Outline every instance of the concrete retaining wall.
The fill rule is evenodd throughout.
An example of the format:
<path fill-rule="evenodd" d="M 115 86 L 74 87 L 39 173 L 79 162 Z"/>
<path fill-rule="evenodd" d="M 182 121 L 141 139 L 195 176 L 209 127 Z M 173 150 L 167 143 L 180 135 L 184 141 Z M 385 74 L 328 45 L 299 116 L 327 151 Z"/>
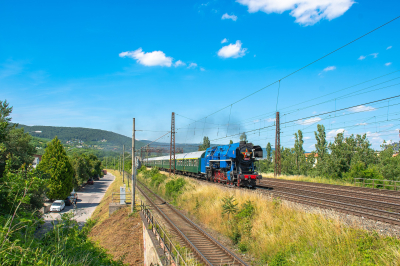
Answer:
<path fill-rule="evenodd" d="M 157 238 L 154 234 L 152 230 L 148 229 L 149 225 L 147 221 L 141 212 L 140 211 L 140 215 L 142 219 L 143 223 L 143 236 L 144 246 L 143 244 L 144 250 L 144 266 L 154 266 L 158 265 L 160 266 L 165 265 L 169 265 L 168 262 L 167 257 L 166 257 L 162 248 Z"/>

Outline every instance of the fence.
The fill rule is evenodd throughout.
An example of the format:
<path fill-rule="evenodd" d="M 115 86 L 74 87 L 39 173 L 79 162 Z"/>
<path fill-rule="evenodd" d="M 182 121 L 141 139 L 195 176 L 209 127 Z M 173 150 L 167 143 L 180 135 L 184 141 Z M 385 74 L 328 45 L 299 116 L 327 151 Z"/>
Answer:
<path fill-rule="evenodd" d="M 397 190 L 400 186 L 400 181 L 386 180 L 376 179 L 358 178 L 354 178 L 354 184 L 360 185 L 363 187 L 369 187 L 375 189 L 384 189 L 397 191 Z M 359 180 L 361 181 L 356 181 Z"/>
<path fill-rule="evenodd" d="M 164 230 L 159 223 L 154 218 L 154 217 L 146 205 L 141 201 L 141 211 L 145 217 L 150 226 L 152 231 L 156 236 L 163 250 L 164 254 L 166 254 L 169 261 L 170 265 L 188 265 L 178 250 L 167 235 Z"/>

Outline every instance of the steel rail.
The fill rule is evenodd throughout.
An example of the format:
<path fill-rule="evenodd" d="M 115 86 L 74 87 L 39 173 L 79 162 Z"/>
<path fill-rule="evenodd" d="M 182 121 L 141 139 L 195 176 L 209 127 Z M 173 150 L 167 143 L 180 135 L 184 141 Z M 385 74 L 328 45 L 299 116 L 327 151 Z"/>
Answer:
<path fill-rule="evenodd" d="M 394 203 L 383 201 L 369 199 L 357 197 L 357 193 L 343 193 L 337 194 L 339 193 L 332 194 L 328 192 L 323 192 L 324 189 L 320 190 L 321 189 L 314 189 L 307 190 L 303 189 L 299 190 L 295 185 L 285 186 L 280 184 L 278 185 L 269 186 L 264 183 L 262 185 L 258 185 L 259 188 L 263 188 L 272 187 L 272 191 L 275 192 L 285 191 L 302 194 L 306 193 L 311 194 L 317 197 L 323 197 L 334 198 L 341 201 L 346 202 L 356 203 L 366 207 L 380 208 L 384 210 L 390 210 L 393 212 L 400 212 L 400 205 Z"/>
<path fill-rule="evenodd" d="M 236 265 L 240 265 L 247 266 L 247 264 L 227 249 L 211 236 L 178 211 L 171 205 L 164 200 L 159 196 L 153 192 L 142 183 L 139 180 L 138 183 L 142 186 L 154 196 L 171 210 L 174 214 L 185 222 L 206 239 L 211 242 L 221 250 L 225 254 L 225 258 L 229 258 L 228 260 L 221 257 L 219 265 Z M 146 199 L 153 205 L 160 214 L 181 237 L 197 255 L 206 265 L 216 265 L 209 261 L 212 259 L 208 259 L 206 254 L 204 254 L 197 248 L 195 243 L 192 243 L 189 239 L 168 216 L 165 212 L 160 209 L 157 205 L 143 190 L 139 185 L 138 187 L 139 191 L 143 194 Z M 215 249 L 213 252 L 215 258 Z M 227 262 L 231 260 L 233 262 Z"/>
<path fill-rule="evenodd" d="M 392 218 L 386 217 L 364 212 L 357 210 L 353 209 L 367 209 L 370 211 L 372 210 L 368 208 L 364 208 L 350 204 L 338 202 L 330 200 L 326 200 L 324 199 L 311 197 L 290 193 L 279 193 L 278 191 L 279 196 L 289 201 L 292 201 L 321 208 L 330 209 L 344 213 L 362 217 L 366 217 L 370 219 L 379 221 L 391 224 L 400 226 L 400 220 Z M 386 211 L 377 210 L 373 210 L 380 213 L 384 213 Z M 351 210 L 343 207 L 353 208 Z"/>
<path fill-rule="evenodd" d="M 354 195 L 359 195 L 371 197 L 377 196 L 381 199 L 388 199 L 382 202 L 387 208 L 395 207 L 397 210 L 400 206 L 397 204 L 400 199 L 394 196 L 400 195 L 400 191 L 388 191 L 393 195 L 382 195 L 380 190 L 365 188 L 343 186 L 299 181 L 285 180 L 268 178 L 260 181 L 260 185 L 255 186 L 264 193 L 265 193 L 278 195 L 286 200 L 322 208 L 336 210 L 336 211 L 366 218 L 400 226 L 399 213 L 374 208 L 363 206 L 358 206 L 353 204 L 332 200 L 332 196 L 343 197 L 336 192 L 350 192 Z M 280 183 L 288 183 L 291 185 L 291 189 L 295 188 L 303 193 L 319 193 L 320 197 L 311 197 L 294 193 L 275 191 L 270 191 L 261 185 L 267 181 L 270 181 Z M 304 189 L 305 190 L 300 189 L 303 187 L 308 188 L 331 190 L 331 193 L 315 192 Z M 355 197 L 353 201 L 361 201 L 366 199 Z M 221 183 L 211 182 L 209 183 L 221 185 L 228 188 L 228 187 Z M 209 181 L 191 177 L 198 181 L 209 182 Z M 323 197 L 331 197 L 331 200 L 321 198 Z M 234 187 L 237 189 L 245 189 L 243 188 Z M 380 202 L 375 202 L 375 208 L 378 203 Z M 397 202 L 394 204 L 391 202 Z M 190 175 L 185 175 L 190 177 Z"/>
<path fill-rule="evenodd" d="M 261 183 L 268 182 L 272 182 L 289 183 L 294 184 L 297 186 L 318 187 L 335 190 L 346 191 L 365 194 L 377 195 L 395 199 L 400 201 L 400 191 L 377 189 L 353 186 L 345 186 L 329 184 L 300 181 L 287 180 L 272 178 L 263 178 L 261 182 Z"/>

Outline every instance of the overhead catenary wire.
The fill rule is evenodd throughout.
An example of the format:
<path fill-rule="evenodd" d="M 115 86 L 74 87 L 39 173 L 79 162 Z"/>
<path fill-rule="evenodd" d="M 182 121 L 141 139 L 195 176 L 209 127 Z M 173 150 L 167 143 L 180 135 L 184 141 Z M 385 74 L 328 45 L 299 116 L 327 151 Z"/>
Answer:
<path fill-rule="evenodd" d="M 338 109 L 339 110 L 330 111 L 314 115 L 301 118 L 297 119 L 282 123 L 280 124 L 286 124 L 295 122 L 319 116 L 337 112 L 360 106 L 379 102 L 383 101 L 400 97 L 400 95 L 396 95 L 398 96 L 394 96 L 382 99 L 369 102 L 351 106 L 349 107 Z M 239 134 L 232 134 L 232 135 L 215 139 L 211 140 L 213 141 L 226 138 L 229 137 L 236 136 Z M 251 130 L 244 132 L 246 133 L 255 131 L 260 129 L 253 129 L 255 130 Z M 270 128 L 275 126 L 273 125 L 265 127 L 264 128 Z M 264 129 L 263 128 L 259 128 L 262 129 Z"/>
<path fill-rule="evenodd" d="M 311 62 L 279 79 L 265 86 L 260 89 L 253 92 L 253 93 L 249 94 L 234 102 L 206 116 L 207 117 L 209 117 L 223 110 L 224 110 L 230 106 L 238 103 L 242 101 L 259 92 L 264 90 L 269 87 L 291 76 L 323 59 L 336 52 L 363 38 L 368 35 L 387 25 L 400 18 L 400 16 L 398 16 L 366 33 L 334 50 Z M 195 120 L 198 121 L 200 120 Z"/>

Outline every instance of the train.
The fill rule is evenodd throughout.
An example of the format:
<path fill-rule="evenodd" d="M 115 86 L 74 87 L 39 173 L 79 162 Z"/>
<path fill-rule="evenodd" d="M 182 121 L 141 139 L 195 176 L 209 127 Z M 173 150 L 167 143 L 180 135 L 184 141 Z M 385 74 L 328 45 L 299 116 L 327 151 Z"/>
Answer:
<path fill-rule="evenodd" d="M 222 145 L 208 148 L 204 151 L 199 151 L 187 153 L 176 154 L 175 158 L 175 162 L 170 162 L 170 156 L 165 156 L 149 158 L 143 160 L 143 164 L 148 167 L 157 167 L 161 170 L 170 170 L 170 163 L 175 163 L 175 167 L 176 173 L 196 178 L 204 179 L 213 182 L 223 183 L 227 185 L 254 188 L 257 180 L 263 177 L 256 172 L 255 162 L 257 158 L 263 158 L 263 151 L 261 147 L 245 141 L 240 142 L 227 145 Z"/>

